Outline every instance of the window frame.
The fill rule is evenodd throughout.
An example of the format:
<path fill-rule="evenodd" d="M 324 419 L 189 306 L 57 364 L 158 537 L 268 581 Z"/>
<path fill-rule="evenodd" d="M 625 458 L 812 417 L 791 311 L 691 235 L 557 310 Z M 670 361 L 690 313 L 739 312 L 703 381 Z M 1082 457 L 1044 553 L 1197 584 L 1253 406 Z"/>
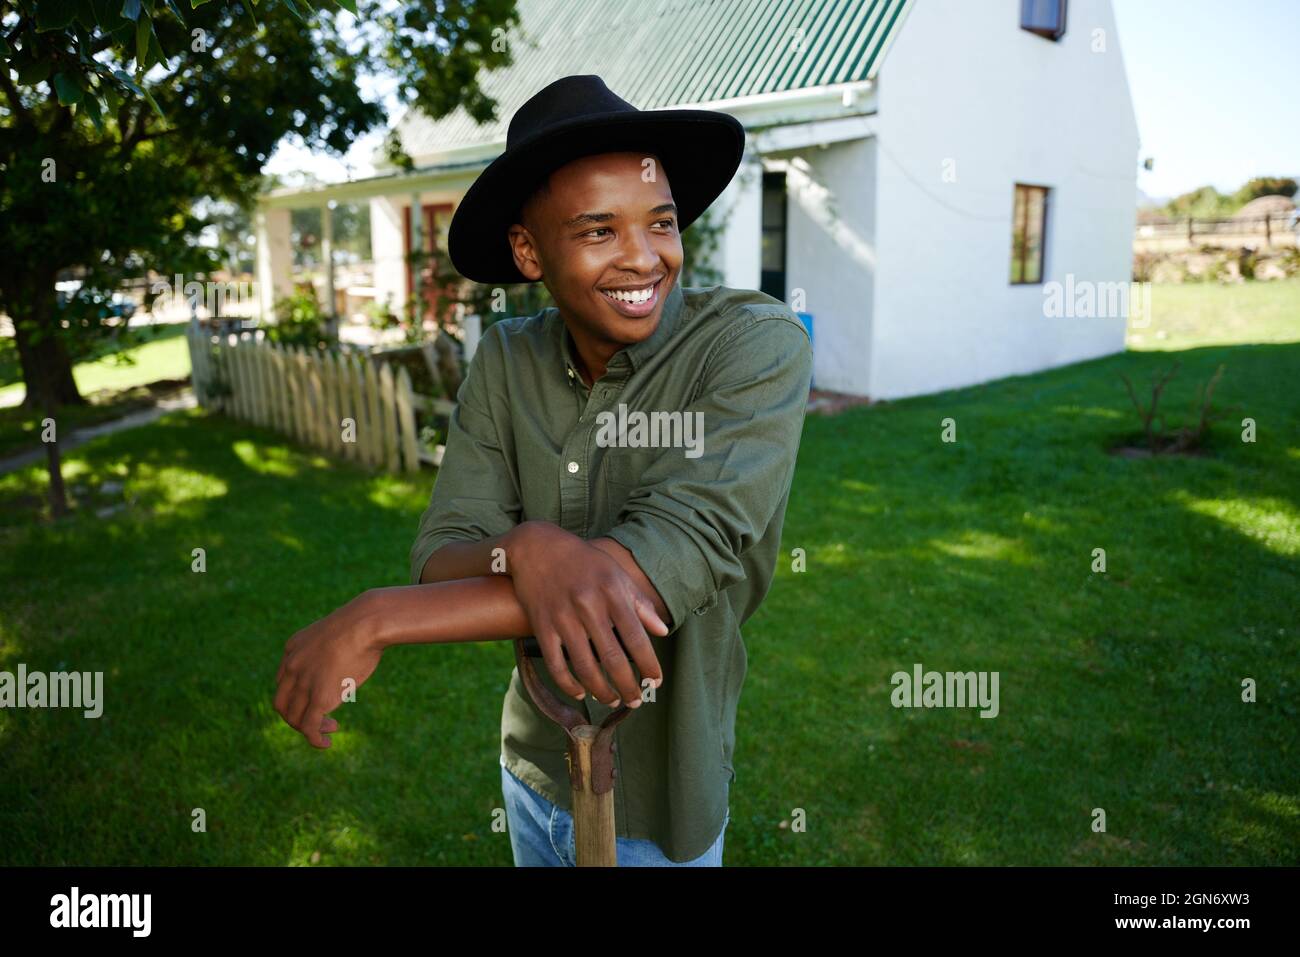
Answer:
<path fill-rule="evenodd" d="M 1046 276 L 1047 251 L 1053 190 L 1049 185 L 1018 182 L 1013 182 L 1012 213 L 1012 254 L 1009 284 L 1013 286 L 1030 285 L 1042 285 Z M 1028 262 L 1026 252 L 1027 242 L 1023 239 L 1017 244 L 1017 232 L 1023 225 L 1016 220 L 1017 200 L 1022 190 L 1026 191 L 1026 200 L 1022 207 L 1024 220 L 1022 236 L 1027 237 L 1029 200 L 1027 195 L 1032 191 L 1040 191 L 1043 196 L 1041 217 L 1039 221 L 1040 236 L 1037 258 L 1037 279 L 1024 279 Z M 1015 278 L 1015 268 L 1019 260 L 1021 278 Z"/>
<path fill-rule="evenodd" d="M 1068 0 L 1056 0 L 1058 13 L 1057 26 L 1055 30 L 1027 22 L 1035 2 L 1043 2 L 1043 0 L 1021 0 L 1020 19 L 1020 25 L 1021 29 L 1053 42 L 1057 42 L 1065 35 L 1067 27 Z"/>

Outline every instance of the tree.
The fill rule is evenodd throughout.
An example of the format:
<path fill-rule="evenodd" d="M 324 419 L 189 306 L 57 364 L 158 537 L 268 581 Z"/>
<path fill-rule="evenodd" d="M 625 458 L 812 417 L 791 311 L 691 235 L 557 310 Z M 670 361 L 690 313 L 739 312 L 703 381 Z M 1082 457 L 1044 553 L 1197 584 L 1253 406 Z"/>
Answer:
<path fill-rule="evenodd" d="M 1279 195 L 1286 197 L 1293 197 L 1297 194 L 1298 185 L 1295 179 L 1287 177 L 1258 177 L 1248 180 L 1233 196 L 1233 201 L 1241 207 L 1260 196 Z"/>
<path fill-rule="evenodd" d="M 1167 216 L 1180 219 L 1190 217 L 1201 219 L 1221 218 L 1231 214 L 1233 207 L 1231 198 L 1221 194 L 1212 186 L 1207 185 L 1173 198 L 1164 206 L 1163 211 Z"/>
<path fill-rule="evenodd" d="M 426 0 L 403 5 L 390 0 L 318 4 L 310 0 L 263 0 L 247 5 L 210 0 L 142 0 L 0 0 L 0 250 L 0 306 L 13 320 L 29 406 L 49 410 L 81 400 L 71 373 L 71 343 L 103 332 L 95 322 L 72 322 L 61 312 L 54 289 L 57 276 L 73 270 L 88 287 L 114 288 L 124 279 L 154 273 L 203 275 L 214 266 L 217 252 L 197 239 L 215 220 L 195 208 L 200 199 L 249 207 L 264 163 L 286 134 L 337 154 L 386 118 L 381 105 L 361 95 L 358 79 L 385 71 L 395 74 L 399 99 L 437 119 L 460 105 L 480 123 L 494 116 L 496 105 L 477 85 L 477 72 L 510 64 L 504 32 L 517 21 L 513 0 Z"/>

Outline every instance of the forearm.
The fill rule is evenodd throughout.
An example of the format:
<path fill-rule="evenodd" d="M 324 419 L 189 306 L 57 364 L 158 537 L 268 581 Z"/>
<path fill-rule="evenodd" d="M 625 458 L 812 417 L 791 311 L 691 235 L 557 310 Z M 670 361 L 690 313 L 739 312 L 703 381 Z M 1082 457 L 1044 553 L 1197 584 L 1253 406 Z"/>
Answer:
<path fill-rule="evenodd" d="M 510 533 L 474 542 L 455 542 L 444 545 L 428 557 L 421 574 L 421 584 L 447 582 L 462 579 L 508 573 L 508 566 L 495 559 L 504 557 L 506 552 L 495 552 L 508 546 L 507 537 Z"/>
<path fill-rule="evenodd" d="M 547 560 L 544 539 L 547 534 L 567 534 L 551 523 L 532 521 L 520 524 L 506 533 L 476 542 L 456 542 L 445 545 L 432 554 L 426 562 L 421 577 L 421 583 L 447 582 L 483 576 L 509 575 L 512 562 L 543 562 Z M 641 593 L 653 603 L 656 613 L 671 626 L 671 617 L 664 602 L 629 550 L 611 538 L 595 538 L 587 543 L 613 557 L 631 578 Z"/>
<path fill-rule="evenodd" d="M 379 649 L 402 644 L 442 643 L 511 639 L 533 635 L 527 616 L 515 593 L 512 580 L 501 576 L 480 576 L 451 581 L 372 589 L 361 597 L 368 630 Z"/>
<path fill-rule="evenodd" d="M 451 542 L 438 549 L 427 559 L 421 574 L 421 583 L 443 582 L 474 577 L 510 574 L 511 563 L 517 560 L 529 560 L 524 555 L 540 555 L 544 561 L 544 548 L 530 548 L 538 539 L 553 531 L 568 535 L 552 523 L 532 519 L 519 524 L 502 534 L 471 542 Z"/>

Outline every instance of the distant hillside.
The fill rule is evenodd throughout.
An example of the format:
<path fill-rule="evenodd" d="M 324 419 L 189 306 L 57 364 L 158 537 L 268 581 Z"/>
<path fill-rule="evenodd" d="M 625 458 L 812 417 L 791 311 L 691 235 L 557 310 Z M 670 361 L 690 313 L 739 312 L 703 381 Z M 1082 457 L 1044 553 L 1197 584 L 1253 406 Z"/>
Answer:
<path fill-rule="evenodd" d="M 1138 209 L 1163 207 L 1172 197 L 1154 197 L 1146 193 L 1139 187 L 1136 191 L 1136 205 Z"/>

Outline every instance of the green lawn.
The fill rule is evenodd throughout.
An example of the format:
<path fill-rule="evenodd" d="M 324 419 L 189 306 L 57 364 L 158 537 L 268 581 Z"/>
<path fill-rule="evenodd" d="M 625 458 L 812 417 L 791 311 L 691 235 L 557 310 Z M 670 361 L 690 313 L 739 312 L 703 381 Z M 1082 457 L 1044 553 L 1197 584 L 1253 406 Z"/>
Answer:
<path fill-rule="evenodd" d="M 157 390 L 149 387 L 153 383 L 187 378 L 190 374 L 190 362 L 184 324 L 158 325 L 149 331 L 151 339 L 141 345 L 74 366 L 74 377 L 87 405 L 61 407 L 56 416 L 60 437 L 81 428 L 113 420 L 154 404 Z M 44 412 L 0 402 L 0 459 L 39 447 Z M 11 344 L 0 359 L 0 381 L 12 380 L 13 384 L 0 388 L 0 397 L 8 397 L 11 401 L 20 400 L 25 393 L 15 351 Z"/>
<path fill-rule="evenodd" d="M 1130 349 L 1171 351 L 1217 344 L 1295 342 L 1300 339 L 1300 277 L 1283 281 L 1256 282 L 1237 284 L 1202 283 L 1162 284 L 1152 286 L 1152 320 L 1148 326 L 1130 329 L 1128 338 Z"/>
<path fill-rule="evenodd" d="M 157 325 L 151 332 L 151 340 L 141 345 L 75 365 L 73 374 L 81 395 L 86 396 L 99 391 L 127 389 L 163 379 L 185 378 L 191 371 L 184 324 Z M 0 369 L 0 406 L 26 395 L 15 351 L 9 348 Z"/>
<path fill-rule="evenodd" d="M 1258 442 L 1242 444 L 1231 421 L 1218 427 L 1210 455 L 1166 461 L 1126 460 L 1105 453 L 1136 424 L 1118 373 L 1142 380 L 1172 356 L 1143 351 L 964 390 L 808 419 L 782 546 L 807 549 L 807 572 L 782 565 L 769 599 L 745 629 L 750 668 L 740 709 L 727 864 L 1300 864 L 1300 401 L 1300 338 L 1265 317 L 1261 345 L 1188 292 L 1157 290 L 1155 327 L 1176 330 L 1183 369 L 1168 391 L 1180 415 L 1199 380 L 1228 365 L 1218 395 L 1258 422 Z M 278 436 L 221 418 L 180 412 L 148 427 L 102 439 L 68 455 L 68 484 L 87 489 L 77 515 L 58 525 L 30 520 L 44 484 L 38 468 L 0 479 L 0 669 L 105 671 L 105 716 L 91 721 L 67 711 L 0 711 L 0 864 L 509 864 L 508 838 L 490 828 L 499 805 L 499 717 L 513 656 L 509 643 L 395 648 L 343 714 L 330 751 L 314 751 L 272 711 L 273 680 L 285 639 L 365 587 L 404 582 L 407 551 L 433 478 L 373 477 L 294 448 Z M 1000 673 L 1000 714 L 891 708 L 889 676 L 918 662 L 928 669 Z M 1284 311 L 1297 283 L 1212 291 L 1223 311 Z M 125 479 L 129 508 L 107 520 L 94 517 L 95 489 L 107 478 Z M 806 833 L 779 827 L 796 807 L 807 812 Z M 956 419 L 958 442 L 940 443 L 940 419 Z M 1258 704 L 1241 703 L 1242 678 L 1258 682 Z M 193 548 L 207 549 L 207 573 L 190 572 Z M 1091 573 L 1093 549 L 1106 549 L 1108 573 Z M 191 832 L 192 809 L 206 810 L 208 833 Z M 1093 808 L 1105 809 L 1107 832 L 1092 832 Z"/>

